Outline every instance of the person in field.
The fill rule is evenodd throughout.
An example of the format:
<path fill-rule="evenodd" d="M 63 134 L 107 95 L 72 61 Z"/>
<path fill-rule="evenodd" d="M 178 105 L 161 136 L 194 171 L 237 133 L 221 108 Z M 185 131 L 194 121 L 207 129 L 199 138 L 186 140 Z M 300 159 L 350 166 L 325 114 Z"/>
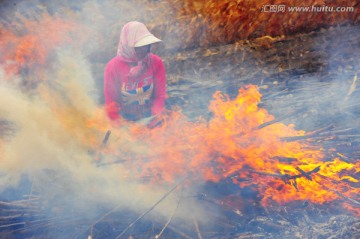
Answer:
<path fill-rule="evenodd" d="M 140 121 L 146 119 L 148 127 L 153 128 L 161 123 L 160 116 L 165 111 L 166 87 L 166 71 L 162 59 L 151 52 L 151 45 L 162 41 L 151 34 L 143 23 L 135 21 L 131 21 L 124 25 L 121 32 L 116 56 L 109 61 L 106 65 L 104 73 L 104 92 L 106 112 L 109 118 L 117 125 L 120 118 L 130 121 Z"/>

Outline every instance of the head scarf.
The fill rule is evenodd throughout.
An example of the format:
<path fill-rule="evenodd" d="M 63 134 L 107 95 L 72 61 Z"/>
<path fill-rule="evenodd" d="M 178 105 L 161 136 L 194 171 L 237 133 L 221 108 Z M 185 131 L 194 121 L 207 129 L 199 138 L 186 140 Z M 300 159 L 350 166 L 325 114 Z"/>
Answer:
<path fill-rule="evenodd" d="M 125 24 L 121 31 L 120 36 L 118 47 L 117 54 L 122 57 L 123 60 L 130 63 L 136 63 L 136 65 L 130 68 L 129 75 L 135 77 L 141 74 L 147 68 L 149 59 L 149 54 L 143 59 L 139 60 L 135 51 L 135 46 L 138 41 L 147 36 L 152 35 L 144 24 L 136 21 L 132 21 Z"/>

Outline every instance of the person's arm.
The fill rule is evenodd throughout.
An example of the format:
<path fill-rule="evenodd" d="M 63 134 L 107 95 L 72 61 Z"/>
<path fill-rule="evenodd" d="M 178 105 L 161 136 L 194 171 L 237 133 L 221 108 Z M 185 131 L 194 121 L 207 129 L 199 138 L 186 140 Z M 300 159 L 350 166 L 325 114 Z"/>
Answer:
<path fill-rule="evenodd" d="M 162 113 L 165 109 L 165 100 L 167 96 L 166 93 L 166 72 L 165 67 L 161 59 L 157 62 L 157 64 L 156 69 L 154 73 L 154 97 L 153 101 L 152 110 L 151 108 L 152 115 L 158 115 Z"/>
<path fill-rule="evenodd" d="M 104 92 L 105 102 L 106 112 L 109 118 L 114 121 L 118 119 L 119 119 L 119 114 L 120 106 L 119 102 L 120 94 L 120 83 L 115 74 L 115 72 L 113 68 L 115 66 L 112 64 L 108 64 L 105 69 L 104 74 Z"/>

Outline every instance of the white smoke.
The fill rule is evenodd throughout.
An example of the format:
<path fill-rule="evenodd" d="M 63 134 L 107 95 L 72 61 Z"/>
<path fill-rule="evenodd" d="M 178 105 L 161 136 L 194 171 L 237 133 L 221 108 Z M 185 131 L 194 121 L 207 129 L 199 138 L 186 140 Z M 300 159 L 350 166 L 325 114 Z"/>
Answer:
<path fill-rule="evenodd" d="M 16 188 L 24 175 L 31 181 L 33 191 L 39 194 L 44 201 L 48 201 L 54 207 L 59 206 L 72 208 L 85 217 L 96 218 L 105 212 L 94 210 L 100 207 L 110 209 L 119 205 L 118 210 L 126 209 L 141 213 L 149 208 L 166 193 L 172 186 L 152 185 L 137 180 L 128 172 L 137 169 L 138 164 L 132 164 L 132 169 L 120 163 L 99 167 L 95 160 L 99 149 L 92 141 L 98 141 L 100 146 L 104 133 L 99 130 L 86 126 L 87 120 L 98 117 L 99 121 L 111 129 L 101 108 L 92 96 L 95 91 L 89 64 L 81 53 L 58 49 L 57 54 L 56 68 L 47 73 L 47 77 L 51 78 L 51 82 L 45 82 L 40 85 L 37 94 L 22 92 L 16 84 L 6 83 L 2 79 L 0 89 L 0 118 L 8 120 L 15 124 L 15 129 L 13 135 L 5 141 L 2 148 L 0 166 L 0 188 L 4 190 L 10 187 Z M 176 207 L 179 196 L 179 189 L 155 208 L 156 214 L 167 218 Z M 124 137 L 117 143 L 126 142 L 128 147 L 133 147 L 132 152 L 147 155 L 138 148 L 142 141 L 133 140 L 125 125 L 122 129 L 112 129 L 114 135 Z M 183 207 L 181 212 L 177 212 L 177 217 L 185 217 L 189 215 L 197 217 L 201 216 L 201 208 L 196 213 L 189 205 Z M 103 157 L 115 157 L 104 154 Z M 29 188 L 23 194 L 29 194 Z M 113 139 L 108 141 L 113 144 Z"/>

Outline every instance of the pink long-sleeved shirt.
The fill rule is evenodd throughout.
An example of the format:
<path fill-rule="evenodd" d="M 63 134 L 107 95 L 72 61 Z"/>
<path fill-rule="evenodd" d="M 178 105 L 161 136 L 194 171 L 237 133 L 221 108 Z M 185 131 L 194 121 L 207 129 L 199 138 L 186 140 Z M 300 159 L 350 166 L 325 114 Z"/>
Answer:
<path fill-rule="evenodd" d="M 153 115 L 159 114 L 165 109 L 166 89 L 166 73 L 164 65 L 160 57 L 149 52 L 149 65 L 143 73 L 136 77 L 132 77 L 128 75 L 132 64 L 126 61 L 119 55 L 110 60 L 106 66 L 104 74 L 104 92 L 107 116 L 112 120 L 117 120 L 122 115 L 125 119 L 132 120 L 138 120 Z"/>

